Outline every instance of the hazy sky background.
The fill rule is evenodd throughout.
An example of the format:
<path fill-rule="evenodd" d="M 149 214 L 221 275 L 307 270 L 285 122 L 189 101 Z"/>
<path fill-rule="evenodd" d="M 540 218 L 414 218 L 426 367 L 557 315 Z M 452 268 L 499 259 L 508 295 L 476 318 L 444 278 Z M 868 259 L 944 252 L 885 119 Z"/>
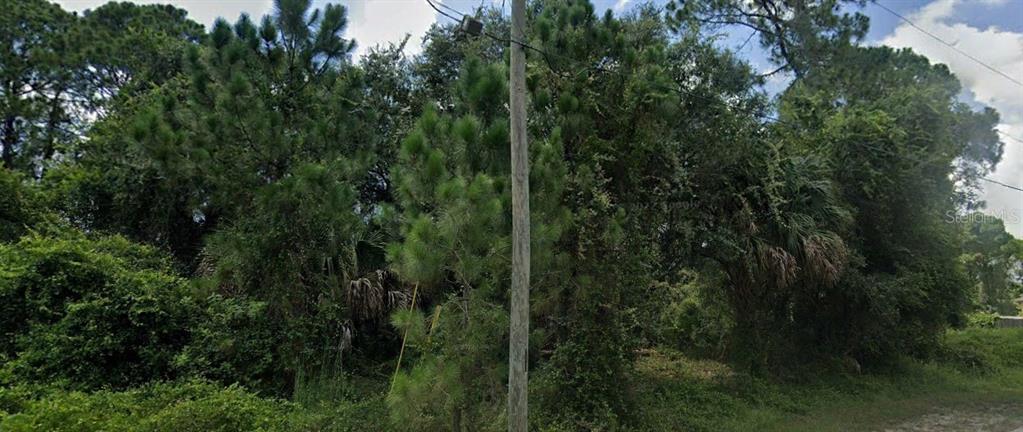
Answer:
<path fill-rule="evenodd" d="M 1019 81 L 1023 81 L 1023 0 L 879 0 L 882 4 L 913 21 L 919 26 Z M 1023 87 L 1000 76 L 908 25 L 876 5 L 869 3 L 863 11 L 871 18 L 871 27 L 866 43 L 911 48 L 938 63 L 945 63 L 958 76 L 964 87 L 962 99 L 978 106 L 987 105 L 999 110 L 1002 120 L 998 130 L 1023 140 Z M 405 34 L 413 35 L 406 52 L 413 54 L 420 52 L 421 37 L 433 23 L 449 20 L 437 14 L 424 0 L 340 0 L 349 10 L 349 27 L 346 35 L 358 42 L 356 58 L 374 45 L 400 41 Z M 243 12 L 257 18 L 271 11 L 272 0 L 137 0 L 136 3 L 170 3 L 187 10 L 191 18 L 209 27 L 218 16 L 232 22 Z M 1023 238 L 1023 192 L 986 183 L 984 197 L 988 203 L 988 212 L 1005 220 L 1008 230 L 1018 238 Z M 1023 187 L 1023 142 L 1003 137 L 1006 153 L 991 178 L 1007 184 Z M 444 4 L 467 13 L 482 5 L 511 6 L 502 0 L 444 0 Z M 626 13 L 642 0 L 593 0 L 598 12 L 611 9 L 618 13 Z M 758 44 L 751 42 L 740 53 L 762 71 L 772 70 Z M 103 4 L 107 0 L 57 0 L 65 9 L 80 11 Z M 745 29 L 738 29 L 720 42 L 724 46 L 737 49 L 750 34 Z M 777 75 L 767 85 L 769 92 L 777 92 L 787 84 L 788 77 Z M 314 0 L 317 6 L 321 7 L 327 0 Z"/>

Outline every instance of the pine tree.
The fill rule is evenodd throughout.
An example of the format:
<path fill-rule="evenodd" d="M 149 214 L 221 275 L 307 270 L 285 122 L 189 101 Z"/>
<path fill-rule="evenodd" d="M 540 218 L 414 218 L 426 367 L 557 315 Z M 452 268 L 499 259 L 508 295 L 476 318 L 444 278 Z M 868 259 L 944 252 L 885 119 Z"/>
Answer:
<path fill-rule="evenodd" d="M 137 6 L 126 3 L 111 3 L 87 12 L 80 17 L 62 10 L 58 5 L 42 1 L 31 0 L 18 2 L 0 11 L 0 22 L 6 30 L 0 38 L 0 131 L 3 163 L 9 169 L 17 169 L 38 177 L 55 164 L 53 159 L 71 159 L 81 155 L 80 139 L 96 118 L 103 117 L 124 89 L 129 96 L 139 90 L 155 87 L 181 71 L 181 53 L 185 45 L 197 42 L 203 35 L 202 26 L 185 18 L 185 11 L 168 6 Z"/>
<path fill-rule="evenodd" d="M 34 176 L 39 169 L 39 159 L 46 160 L 51 157 L 58 143 L 66 140 L 73 126 L 68 107 L 64 102 L 68 92 L 73 92 L 78 83 L 74 79 L 74 73 L 80 65 L 80 56 L 76 49 L 69 30 L 75 23 L 75 17 L 54 4 L 39 0 L 32 0 L 5 5 L 0 12 L 0 26 L 5 29 L 0 38 L 0 130 L 0 160 L 7 169 L 19 170 Z"/>
<path fill-rule="evenodd" d="M 286 391 L 312 376 L 337 374 L 343 352 L 352 348 L 360 323 L 378 318 L 404 302 L 403 288 L 376 274 L 382 264 L 379 233 L 371 232 L 370 219 L 378 210 L 374 201 L 363 201 L 361 191 L 378 179 L 370 174 L 382 137 L 374 132 L 377 115 L 365 101 L 366 87 L 362 73 L 347 62 L 355 43 L 342 37 L 347 21 L 344 7 L 329 4 L 324 10 L 312 10 L 308 1 L 280 1 L 273 16 L 266 16 L 258 26 L 243 14 L 233 26 L 219 19 L 202 45 L 189 45 L 186 55 L 187 77 L 177 76 L 143 97 L 145 107 L 130 118 L 131 145 L 141 156 L 138 163 L 155 171 L 160 191 L 179 195 L 170 201 L 190 211 L 189 219 L 176 222 L 200 227 L 201 250 L 188 257 L 199 275 L 208 279 L 213 293 L 267 303 L 266 318 L 278 327 L 272 374 Z"/>
<path fill-rule="evenodd" d="M 675 141 L 658 141 L 674 111 L 666 104 L 671 84 L 666 70 L 657 65 L 667 41 L 656 29 L 654 13 L 626 24 L 610 16 L 597 21 L 588 2 L 545 2 L 538 5 L 531 43 L 564 55 L 531 57 L 529 82 L 533 109 L 531 129 L 531 201 L 533 236 L 533 357 L 536 397 L 540 422 L 565 421 L 570 424 L 611 425 L 626 409 L 621 384 L 633 350 L 627 315 L 650 280 L 643 263 L 655 258 L 657 208 L 638 185 L 645 182 L 671 181 Z M 389 400 L 402 425 L 429 418 L 437 428 L 487 417 L 485 409 L 502 412 L 495 388 L 502 389 L 507 378 L 479 372 L 502 369 L 506 359 L 494 341 L 504 337 L 509 265 L 508 141 L 505 109 L 498 104 L 507 97 L 502 74 L 474 59 L 458 61 L 462 54 L 491 52 L 472 39 L 452 46 L 438 31 L 427 48 L 424 63 L 454 63 L 463 73 L 450 95 L 439 99 L 452 100 L 450 112 L 428 111 L 404 143 L 395 176 L 401 241 L 391 247 L 390 260 L 399 275 L 423 289 L 429 312 L 441 293 L 454 297 L 441 304 L 441 318 L 429 345 L 416 347 L 421 357 L 408 375 L 399 375 Z M 400 314 L 395 322 L 410 330 L 421 326 L 422 317 Z M 477 348 L 475 334 L 487 335 L 491 343 Z M 428 387 L 438 377 L 446 377 L 444 390 Z M 604 62 L 614 65 L 615 71 L 599 66 Z M 500 320 L 490 316 L 491 311 L 500 311 Z M 501 21 L 487 25 L 501 29 Z M 479 381 L 491 383 L 480 389 Z"/>
<path fill-rule="evenodd" d="M 417 313 L 396 314 L 394 323 L 409 333 L 417 355 L 410 371 L 397 376 L 389 400 L 396 423 L 437 430 L 459 430 L 496 421 L 502 412 L 505 394 L 507 354 L 505 350 L 508 330 L 507 304 L 510 272 L 510 173 L 508 117 L 503 101 L 507 98 L 506 68 L 471 58 L 462 65 L 462 75 L 456 85 L 454 110 L 442 113 L 428 107 L 414 130 L 403 142 L 394 174 L 397 200 L 392 218 L 400 229 L 401 239 L 389 246 L 389 259 L 398 276 L 419 287 L 421 309 L 436 312 L 425 318 Z M 533 258 L 541 269 L 550 269 L 559 253 L 553 248 L 567 220 L 561 203 L 563 168 L 557 136 L 536 141 L 532 152 L 533 182 L 546 187 L 533 198 L 534 243 L 540 253 Z M 429 331 L 416 331 L 427 318 Z"/>

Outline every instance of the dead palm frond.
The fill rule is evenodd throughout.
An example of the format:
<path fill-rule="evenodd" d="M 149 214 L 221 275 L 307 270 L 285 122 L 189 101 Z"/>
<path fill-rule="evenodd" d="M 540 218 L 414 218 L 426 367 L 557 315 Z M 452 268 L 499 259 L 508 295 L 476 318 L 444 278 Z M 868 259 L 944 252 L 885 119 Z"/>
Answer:
<path fill-rule="evenodd" d="M 784 249 L 780 247 L 764 244 L 759 244 L 756 250 L 756 258 L 760 273 L 776 287 L 783 288 L 787 287 L 795 281 L 798 275 L 800 269 L 796 257 Z"/>
<path fill-rule="evenodd" d="M 804 269 L 808 277 L 827 286 L 834 286 L 838 281 L 847 266 L 849 258 L 849 251 L 844 242 L 837 234 L 826 232 L 816 234 L 803 239 L 803 253 Z"/>
<path fill-rule="evenodd" d="M 377 270 L 366 275 L 349 281 L 345 290 L 345 302 L 354 320 L 376 320 L 387 317 L 391 312 L 397 308 L 406 306 L 409 302 L 409 294 L 403 290 L 403 286 L 392 273 L 385 270 Z"/>

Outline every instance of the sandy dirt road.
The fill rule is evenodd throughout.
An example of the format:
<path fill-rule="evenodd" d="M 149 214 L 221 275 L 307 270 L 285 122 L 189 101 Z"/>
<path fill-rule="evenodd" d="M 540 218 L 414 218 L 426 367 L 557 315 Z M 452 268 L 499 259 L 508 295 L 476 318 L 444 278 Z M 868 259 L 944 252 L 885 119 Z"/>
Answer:
<path fill-rule="evenodd" d="M 951 408 L 928 413 L 883 430 L 885 432 L 1023 432 L 1023 402 L 1019 404 L 1000 404 L 979 408 L 975 407 L 965 408 Z"/>

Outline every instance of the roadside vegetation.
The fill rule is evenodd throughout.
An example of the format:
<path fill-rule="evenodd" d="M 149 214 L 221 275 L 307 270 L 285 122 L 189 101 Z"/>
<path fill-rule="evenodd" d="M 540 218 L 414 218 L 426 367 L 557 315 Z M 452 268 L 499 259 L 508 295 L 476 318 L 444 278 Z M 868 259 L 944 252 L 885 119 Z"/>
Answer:
<path fill-rule="evenodd" d="M 377 48 L 355 60 L 343 5 L 313 9 L 309 0 L 278 0 L 272 16 L 218 20 L 208 31 L 172 6 L 111 3 L 77 16 L 43 0 L 20 0 L 0 10 L 0 317 L 0 431 L 179 431 L 504 430 L 507 375 L 510 204 L 505 40 L 462 33 L 455 23 L 435 25 L 422 40 Z M 1002 159 L 998 112 L 960 101 L 961 85 L 947 68 L 911 51 L 859 44 L 869 25 L 855 0 L 758 1 L 720 0 L 637 7 L 630 15 L 599 14 L 586 0 L 538 0 L 530 3 L 528 71 L 533 271 L 530 346 L 530 419 L 535 430 L 817 430 L 857 421 L 865 429 L 911 414 L 932 400 L 1009 402 L 1023 386 L 1023 333 L 992 328 L 996 314 L 1018 314 L 1023 248 L 999 220 L 983 214 L 978 184 Z M 764 92 L 765 76 L 714 41 L 723 24 L 756 29 L 755 39 L 792 83 L 776 96 Z M 490 35 L 508 34 L 508 21 L 496 9 L 481 9 L 476 16 Z M 423 42 L 422 54 L 406 57 L 403 46 Z"/>
<path fill-rule="evenodd" d="M 758 378 L 739 372 L 721 361 L 709 360 L 672 350 L 642 352 L 638 357 L 627 387 L 634 405 L 624 431 L 876 431 L 937 409 L 996 407 L 1000 415 L 1023 417 L 1023 329 L 968 329 L 946 334 L 941 350 L 932 360 L 902 359 L 886 370 L 864 375 L 843 369 L 839 364 L 796 379 L 783 380 Z M 127 391 L 75 392 L 52 387 L 18 386 L 0 389 L 0 410 L 6 414 L 0 425 L 6 431 L 252 431 L 342 431 L 395 430 L 387 419 L 386 380 L 348 379 L 337 382 L 342 391 L 314 394 L 316 403 L 303 403 L 259 396 L 238 386 L 226 387 L 202 380 L 150 384 Z M 537 431 L 563 430 L 539 426 Z"/>

